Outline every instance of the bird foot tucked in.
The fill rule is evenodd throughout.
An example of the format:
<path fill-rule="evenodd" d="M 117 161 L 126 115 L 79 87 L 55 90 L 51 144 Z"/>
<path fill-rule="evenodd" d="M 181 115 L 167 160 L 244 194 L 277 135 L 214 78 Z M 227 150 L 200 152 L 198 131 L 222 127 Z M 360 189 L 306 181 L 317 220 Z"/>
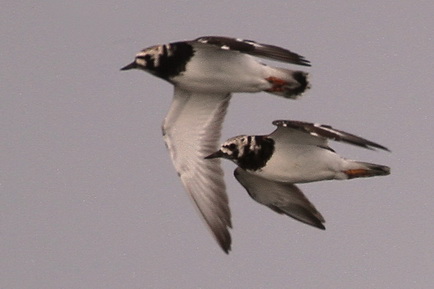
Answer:
<path fill-rule="evenodd" d="M 281 92 L 285 91 L 286 87 L 285 86 L 289 83 L 279 78 L 271 76 L 265 79 L 273 86 L 269 89 L 268 89 L 264 91 L 271 92 Z"/>
<path fill-rule="evenodd" d="M 370 170 L 364 169 L 350 169 L 343 172 L 347 175 L 347 177 L 350 179 L 354 178 L 367 177 L 375 175 Z"/>

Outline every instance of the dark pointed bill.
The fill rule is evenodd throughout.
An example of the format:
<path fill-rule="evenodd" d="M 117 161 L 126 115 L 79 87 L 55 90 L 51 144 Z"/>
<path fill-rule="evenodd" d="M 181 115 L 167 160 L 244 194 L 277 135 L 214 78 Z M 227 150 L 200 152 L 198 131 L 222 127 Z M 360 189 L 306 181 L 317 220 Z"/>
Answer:
<path fill-rule="evenodd" d="M 220 150 L 216 151 L 216 152 L 209 155 L 204 158 L 205 159 L 211 159 L 224 157 L 226 155 Z"/>
<path fill-rule="evenodd" d="M 121 71 L 133 69 L 137 68 L 137 63 L 135 62 L 133 62 L 120 69 Z"/>

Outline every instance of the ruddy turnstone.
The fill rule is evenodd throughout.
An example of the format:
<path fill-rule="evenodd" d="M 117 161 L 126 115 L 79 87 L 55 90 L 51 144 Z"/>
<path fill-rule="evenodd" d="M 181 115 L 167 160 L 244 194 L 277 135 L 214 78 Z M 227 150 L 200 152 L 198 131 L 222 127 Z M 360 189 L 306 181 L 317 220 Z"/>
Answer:
<path fill-rule="evenodd" d="M 269 135 L 251 136 L 243 135 L 231 138 L 221 145 L 220 150 L 206 157 L 206 159 L 225 158 L 233 161 L 238 166 L 234 172 L 236 178 L 254 200 L 266 206 L 279 213 L 285 214 L 297 220 L 321 229 L 325 229 L 323 223 L 326 221 L 295 184 L 325 180 L 339 179 L 338 180 L 386 175 L 390 174 L 390 168 L 386 166 L 346 159 L 341 157 L 332 149 L 328 146 L 328 140 L 340 141 L 369 149 L 381 149 L 389 151 L 386 147 L 349 133 L 334 129 L 330 126 L 298 121 L 282 120 L 277 120 L 272 123 L 277 126 L 276 130 Z"/>
<path fill-rule="evenodd" d="M 304 57 L 285 49 L 271 45 L 263 44 L 248 40 L 208 36 L 189 41 L 185 41 L 153 46 L 143 50 L 136 55 L 135 61 L 120 70 L 140 69 L 148 72 L 173 84 L 175 88 L 173 101 L 162 127 L 164 138 L 174 165 L 185 188 L 195 203 L 219 244 L 226 253 L 230 250 L 231 238 L 228 229 L 231 225 L 230 211 L 222 171 L 219 160 L 204 160 L 205 157 L 217 149 L 222 125 L 232 92 L 257 92 L 264 91 L 288 98 L 297 98 L 310 86 L 305 72 L 272 67 L 257 61 L 254 56 L 300 65 L 311 66 Z"/>

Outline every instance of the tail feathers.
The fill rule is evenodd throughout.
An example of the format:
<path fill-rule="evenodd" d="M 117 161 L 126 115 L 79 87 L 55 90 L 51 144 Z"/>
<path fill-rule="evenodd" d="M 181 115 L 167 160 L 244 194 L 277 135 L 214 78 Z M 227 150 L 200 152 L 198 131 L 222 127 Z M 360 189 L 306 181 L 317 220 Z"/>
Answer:
<path fill-rule="evenodd" d="M 386 166 L 364 162 L 354 161 L 353 160 L 351 168 L 348 169 L 344 171 L 344 172 L 348 179 L 364 177 L 382 176 L 391 174 L 390 173 L 390 168 Z"/>
<path fill-rule="evenodd" d="M 273 68 L 273 72 L 271 76 L 266 78 L 266 79 L 272 86 L 268 89 L 264 91 L 287 98 L 295 99 L 302 95 L 303 93 L 311 87 L 308 77 L 308 73 L 301 71 L 294 71 L 286 69 L 280 68 Z"/>

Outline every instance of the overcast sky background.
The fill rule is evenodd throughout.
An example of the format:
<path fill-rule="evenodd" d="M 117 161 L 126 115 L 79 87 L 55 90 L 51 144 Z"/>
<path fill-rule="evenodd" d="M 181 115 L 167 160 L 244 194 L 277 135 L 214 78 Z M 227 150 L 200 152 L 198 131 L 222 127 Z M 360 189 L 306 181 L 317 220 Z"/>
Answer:
<path fill-rule="evenodd" d="M 204 1 L 199 3 L 175 1 L 11 1 L 5 0 L 0 11 L 0 289 L 45 288 L 316 288 L 434 288 L 433 118 L 434 66 L 434 4 L 430 1 L 366 1 L 350 4 L 346 1 Z M 305 184 L 300 187 L 325 217 L 327 230 L 321 231 L 277 214 L 253 201 L 231 175 L 235 164 L 224 162 L 225 175 L 232 213 L 232 252 L 225 255 L 205 227 L 179 181 L 163 142 L 160 126 L 171 102 L 173 88 L 167 83 L 141 71 L 120 72 L 120 68 L 131 62 L 138 51 L 151 45 L 195 38 L 204 35 L 234 36 L 282 46 L 302 55 L 312 62 L 311 73 L 312 88 L 301 100 L 291 101 L 264 93 L 234 95 L 224 125 L 222 140 L 240 134 L 266 134 L 275 129 L 271 122 L 276 119 L 293 119 L 324 123 L 362 136 L 389 147 L 393 153 L 371 151 L 335 143 L 331 144 L 342 156 L 391 166 L 392 174 L 386 177 Z M 280 63 L 272 63 L 287 68 L 297 68 Z"/>

